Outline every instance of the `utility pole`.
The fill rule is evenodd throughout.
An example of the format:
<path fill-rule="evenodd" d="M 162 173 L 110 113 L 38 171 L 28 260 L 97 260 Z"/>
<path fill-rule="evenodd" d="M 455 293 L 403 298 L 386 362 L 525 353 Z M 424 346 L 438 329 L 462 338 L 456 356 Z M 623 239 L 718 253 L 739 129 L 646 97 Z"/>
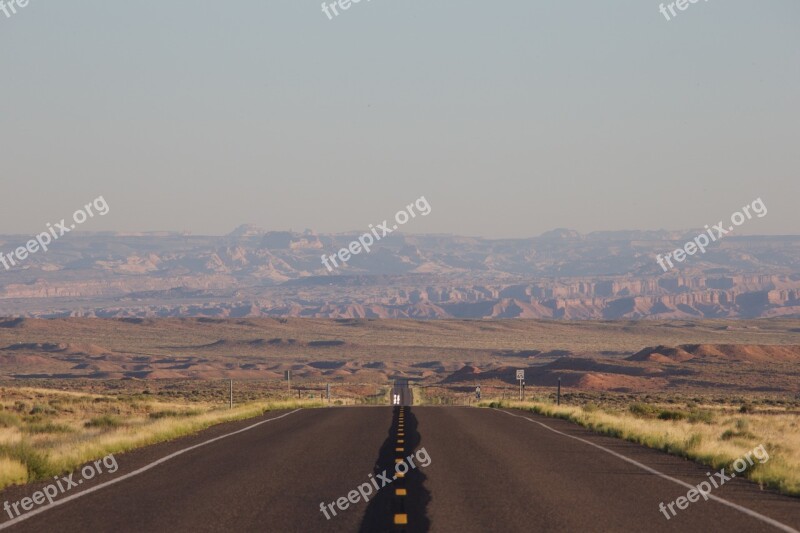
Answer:
<path fill-rule="evenodd" d="M 287 370 L 286 372 L 287 384 L 287 392 L 290 392 L 291 388 L 290 382 L 291 384 L 291 370 Z"/>
<path fill-rule="evenodd" d="M 230 383 L 230 409 L 233 409 L 233 381 L 231 378 Z"/>

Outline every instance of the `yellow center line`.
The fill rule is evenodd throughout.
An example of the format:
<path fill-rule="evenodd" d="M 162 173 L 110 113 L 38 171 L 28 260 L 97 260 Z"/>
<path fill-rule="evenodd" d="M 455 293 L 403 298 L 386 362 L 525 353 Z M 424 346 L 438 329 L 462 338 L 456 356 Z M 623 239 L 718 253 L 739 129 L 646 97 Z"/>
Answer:
<path fill-rule="evenodd" d="M 407 490 L 404 488 L 397 488 L 395 492 L 396 496 L 406 496 L 407 494 Z"/>
<path fill-rule="evenodd" d="M 408 521 L 407 514 L 395 514 L 394 517 L 394 524 L 397 525 L 407 525 Z"/>

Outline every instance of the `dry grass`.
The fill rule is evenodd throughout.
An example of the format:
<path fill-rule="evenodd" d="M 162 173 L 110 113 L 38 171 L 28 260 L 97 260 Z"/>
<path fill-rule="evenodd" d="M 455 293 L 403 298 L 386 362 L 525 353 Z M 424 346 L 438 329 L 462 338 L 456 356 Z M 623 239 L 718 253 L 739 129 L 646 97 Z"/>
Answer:
<path fill-rule="evenodd" d="M 220 423 L 259 416 L 269 410 L 322 406 L 321 401 L 306 399 L 249 403 L 232 409 L 221 407 L 218 403 L 179 401 L 164 401 L 97 394 L 78 393 L 31 388 L 0 388 L 0 489 L 9 485 L 27 482 L 70 471 L 84 463 L 112 453 L 118 453 L 187 435 Z"/>
<path fill-rule="evenodd" d="M 734 461 L 760 445 L 764 444 L 770 459 L 761 465 L 758 461 L 743 474 L 749 479 L 789 495 L 800 496 L 800 417 L 775 410 L 753 413 L 743 413 L 733 406 L 689 406 L 678 408 L 674 405 L 633 404 L 626 410 L 615 407 L 601 407 L 593 404 L 582 406 L 557 406 L 549 402 L 487 401 L 478 404 L 484 407 L 504 407 L 524 409 L 547 416 L 566 419 L 598 432 L 692 459 L 717 469 L 731 466 Z"/>

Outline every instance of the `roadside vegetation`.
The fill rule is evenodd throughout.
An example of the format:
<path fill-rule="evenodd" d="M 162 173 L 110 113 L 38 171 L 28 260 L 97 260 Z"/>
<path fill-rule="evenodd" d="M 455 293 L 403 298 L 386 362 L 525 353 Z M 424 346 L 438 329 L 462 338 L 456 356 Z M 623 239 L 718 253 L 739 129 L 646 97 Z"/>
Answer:
<path fill-rule="evenodd" d="M 769 454 L 769 460 L 762 464 L 757 462 L 743 474 L 753 481 L 786 494 L 800 497 L 800 418 L 793 407 L 756 408 L 747 404 L 738 405 L 700 404 L 690 401 L 682 404 L 670 403 L 663 404 L 634 402 L 627 405 L 586 403 L 581 406 L 556 404 L 545 399 L 536 401 L 486 400 L 477 404 L 482 407 L 520 409 L 573 422 L 599 433 L 626 440 L 703 463 L 715 469 L 731 466 L 734 461 L 763 443 Z"/>
<path fill-rule="evenodd" d="M 29 482 L 71 471 L 83 464 L 112 453 L 120 453 L 144 446 L 173 439 L 190 434 L 220 423 L 255 417 L 272 410 L 324 406 L 321 399 L 303 399 L 252 401 L 232 409 L 217 402 L 178 399 L 166 400 L 145 394 L 131 395 L 117 395 L 59 391 L 46 389 L 9 387 L 0 389 L 0 489 L 10 485 Z"/>

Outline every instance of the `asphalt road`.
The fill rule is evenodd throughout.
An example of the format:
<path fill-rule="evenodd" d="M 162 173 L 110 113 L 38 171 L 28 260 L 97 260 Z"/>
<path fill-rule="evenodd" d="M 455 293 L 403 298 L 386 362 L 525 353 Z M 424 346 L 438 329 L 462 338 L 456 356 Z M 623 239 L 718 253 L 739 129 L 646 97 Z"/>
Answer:
<path fill-rule="evenodd" d="M 788 530 L 800 528 L 800 500 L 779 496 L 737 477 L 711 492 L 731 505 L 712 500 L 693 503 L 667 520 L 659 510 L 659 502 L 670 503 L 689 491 L 678 482 L 698 484 L 711 469 L 632 444 L 591 433 L 567 422 L 519 412 L 455 407 L 351 407 L 267 414 L 257 427 L 205 444 L 209 440 L 252 425 L 256 420 L 218 427 L 196 436 L 118 456 L 119 472 L 104 475 L 69 493 L 75 498 L 11 526 L 8 531 L 115 532 L 252 531 L 283 532 L 356 531 L 526 532 L 537 531 L 714 531 L 739 532 L 780 531 L 779 522 Z M 0 500 L 18 499 L 37 489 L 29 486 L 0 493 Z M 196 445 L 197 447 L 141 472 L 158 459 Z M 367 503 L 358 491 L 385 484 L 380 490 L 370 489 Z M 398 477 L 395 466 L 400 459 L 407 471 Z M 3 514 L 0 529 L 10 522 Z M 122 479 L 105 487 L 97 484 Z"/>
<path fill-rule="evenodd" d="M 396 380 L 392 390 L 393 405 L 409 406 L 413 406 L 413 393 L 408 384 L 408 380 L 402 379 Z"/>

